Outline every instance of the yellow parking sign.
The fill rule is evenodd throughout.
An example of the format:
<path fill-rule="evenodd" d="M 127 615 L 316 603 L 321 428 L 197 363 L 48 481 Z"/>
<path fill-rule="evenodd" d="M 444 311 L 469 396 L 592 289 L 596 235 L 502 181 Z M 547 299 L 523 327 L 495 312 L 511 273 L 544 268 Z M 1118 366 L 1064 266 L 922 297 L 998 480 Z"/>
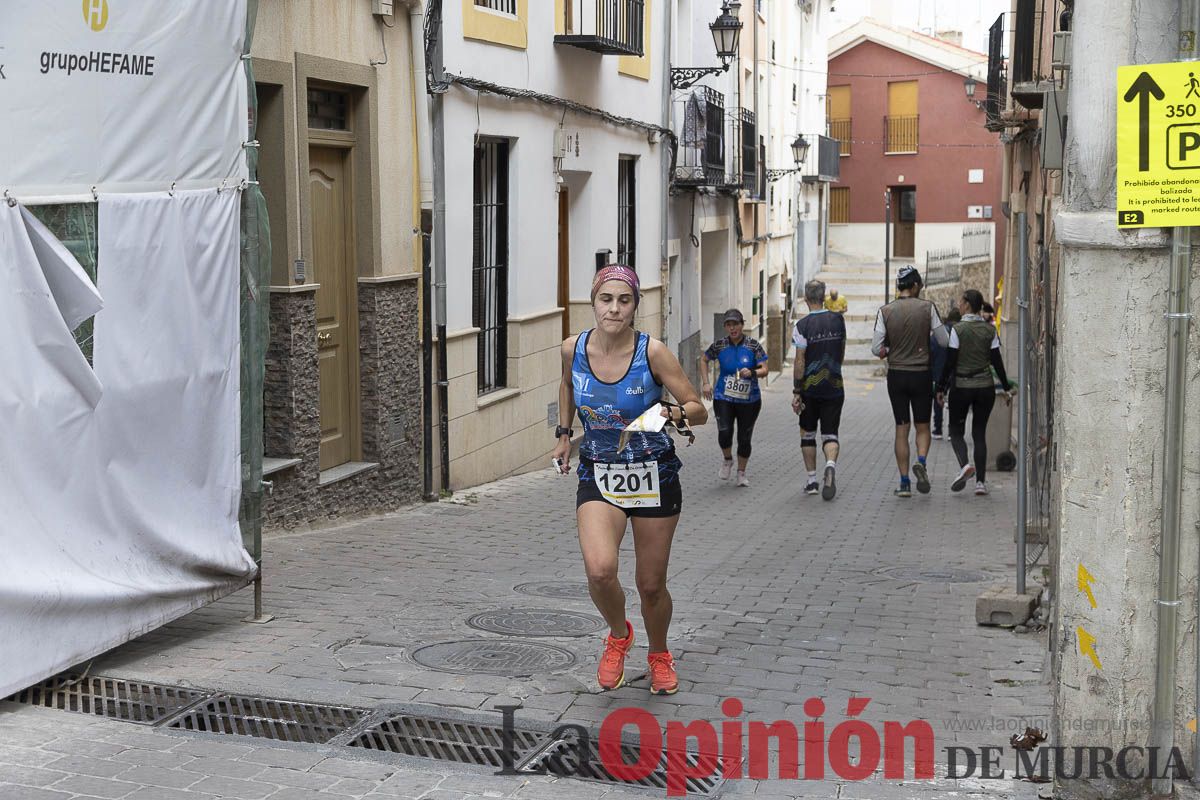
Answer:
<path fill-rule="evenodd" d="M 1178 62 L 1118 67 L 1117 86 L 1117 196 L 1118 226 L 1122 228 L 1190 226 L 1200 225 L 1200 62 Z"/>

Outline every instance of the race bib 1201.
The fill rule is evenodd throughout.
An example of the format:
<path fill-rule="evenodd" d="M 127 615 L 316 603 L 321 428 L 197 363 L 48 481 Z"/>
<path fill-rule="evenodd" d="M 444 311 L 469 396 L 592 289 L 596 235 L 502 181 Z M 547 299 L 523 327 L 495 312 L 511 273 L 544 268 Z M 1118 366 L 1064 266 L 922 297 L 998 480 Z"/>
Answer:
<path fill-rule="evenodd" d="M 657 460 L 633 464 L 616 464 L 594 463 L 595 480 L 603 498 L 612 504 L 622 508 L 656 508 L 661 506 L 661 495 Z"/>

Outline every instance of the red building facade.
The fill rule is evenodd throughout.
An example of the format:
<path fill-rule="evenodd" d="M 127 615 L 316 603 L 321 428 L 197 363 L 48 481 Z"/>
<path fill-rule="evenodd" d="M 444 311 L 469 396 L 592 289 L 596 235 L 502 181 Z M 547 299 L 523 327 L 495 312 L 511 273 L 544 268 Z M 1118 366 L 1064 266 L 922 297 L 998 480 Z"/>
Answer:
<path fill-rule="evenodd" d="M 890 247 L 893 259 L 924 266 L 927 257 L 958 249 L 965 259 L 991 227 L 990 250 L 992 264 L 1002 264 L 1006 229 L 1001 196 L 1003 148 L 985 128 L 986 55 L 931 37 L 865 20 L 832 38 L 828 82 L 830 135 L 843 141 L 840 180 L 831 186 L 830 247 L 877 262 L 884 258 L 886 202 L 891 201 Z"/>

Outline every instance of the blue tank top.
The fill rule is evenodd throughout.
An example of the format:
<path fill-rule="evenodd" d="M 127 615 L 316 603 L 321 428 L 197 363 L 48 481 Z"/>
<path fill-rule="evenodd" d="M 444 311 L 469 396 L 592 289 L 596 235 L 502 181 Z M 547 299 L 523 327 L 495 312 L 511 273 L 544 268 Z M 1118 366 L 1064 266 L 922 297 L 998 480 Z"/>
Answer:
<path fill-rule="evenodd" d="M 590 330 L 579 335 L 575 347 L 572 369 L 574 399 L 584 432 L 584 438 L 580 448 L 581 461 L 579 474 L 582 479 L 591 479 L 586 461 L 609 463 L 633 463 L 674 458 L 673 441 L 665 431 L 631 433 L 625 449 L 618 452 L 620 435 L 625 427 L 662 398 L 662 388 L 651 372 L 647 354 L 650 336 L 639 332 L 631 362 L 624 376 L 615 383 L 607 383 L 598 379 L 592 371 L 586 351 Z"/>

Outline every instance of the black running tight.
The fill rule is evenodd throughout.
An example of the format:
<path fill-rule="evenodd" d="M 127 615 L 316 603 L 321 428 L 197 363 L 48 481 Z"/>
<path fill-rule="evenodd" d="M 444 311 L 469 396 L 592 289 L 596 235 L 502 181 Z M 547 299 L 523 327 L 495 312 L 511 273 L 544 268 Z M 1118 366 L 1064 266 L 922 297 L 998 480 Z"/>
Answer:
<path fill-rule="evenodd" d="M 995 403 L 995 389 L 991 386 L 980 388 L 953 388 L 950 393 L 948 405 L 949 419 L 949 437 L 960 467 L 965 466 L 969 461 L 965 435 L 966 418 L 969 411 L 972 416 L 972 435 L 974 447 L 974 462 L 976 469 L 976 480 L 982 482 L 986 480 L 987 455 L 986 432 L 989 418 Z"/>
<path fill-rule="evenodd" d="M 713 406 L 718 428 L 718 442 L 722 450 L 729 449 L 733 442 L 735 421 L 737 438 L 737 455 L 742 458 L 749 458 L 751 451 L 751 439 L 755 423 L 761 409 L 761 400 L 750 403 L 736 403 L 724 400 L 713 400 Z"/>

